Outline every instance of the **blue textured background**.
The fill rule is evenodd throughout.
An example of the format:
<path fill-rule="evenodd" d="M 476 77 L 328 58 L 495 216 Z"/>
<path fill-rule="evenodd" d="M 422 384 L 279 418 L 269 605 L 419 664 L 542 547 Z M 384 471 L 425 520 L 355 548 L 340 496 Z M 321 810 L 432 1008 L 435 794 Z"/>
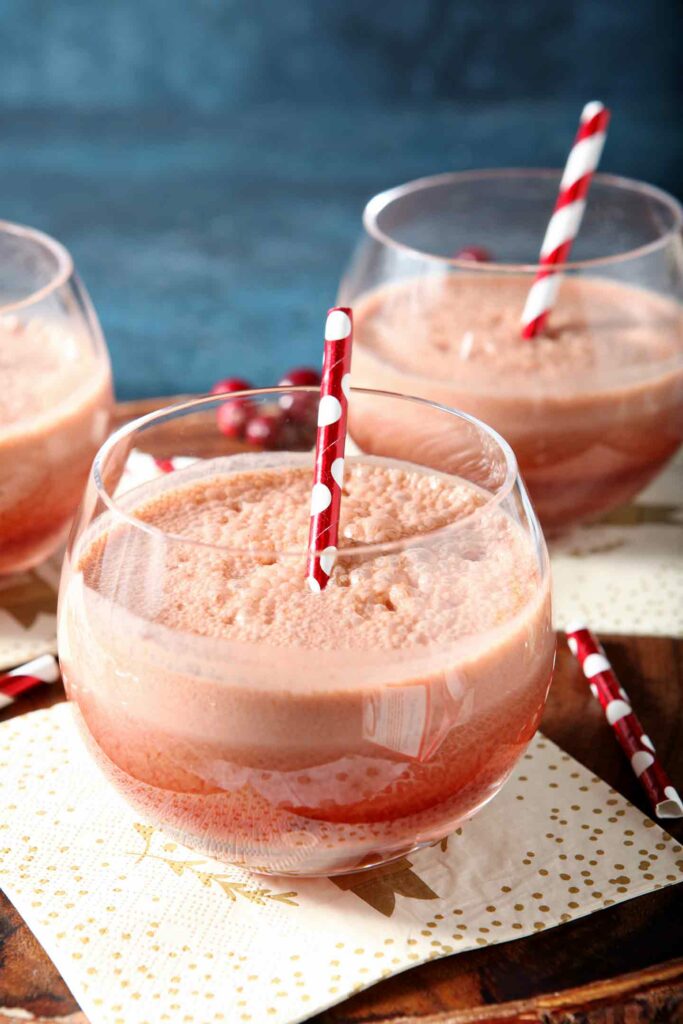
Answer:
<path fill-rule="evenodd" d="M 3 57 L 0 63 L 0 216 L 42 227 L 70 247 L 99 312 L 111 351 L 119 397 L 206 389 L 220 376 L 239 373 L 265 385 L 294 363 L 319 359 L 322 318 L 358 233 L 361 207 L 373 192 L 410 178 L 449 169 L 512 165 L 562 165 L 583 102 L 600 97 L 614 109 L 603 169 L 642 178 L 681 193 L 680 76 L 681 8 L 677 0 L 571 0 L 274 0 L 0 0 Z"/>

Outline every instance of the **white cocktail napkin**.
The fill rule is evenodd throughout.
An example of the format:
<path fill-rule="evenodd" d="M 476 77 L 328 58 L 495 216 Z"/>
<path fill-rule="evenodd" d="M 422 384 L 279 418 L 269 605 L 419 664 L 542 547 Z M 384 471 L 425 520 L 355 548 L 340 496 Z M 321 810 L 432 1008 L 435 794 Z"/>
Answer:
<path fill-rule="evenodd" d="M 0 727 L 0 884 L 53 960 L 92 1024 L 231 1024 L 300 1021 L 379 980 L 430 959 L 532 934 L 683 879 L 681 846 L 613 790 L 542 736 L 537 736 L 500 795 L 451 838 L 380 869 L 332 880 L 257 876 L 179 846 L 136 816 L 102 777 L 81 744 L 67 704 L 14 719 Z"/>
<path fill-rule="evenodd" d="M 57 595 L 63 551 L 61 550 L 34 570 L 0 577 L 0 671 L 15 667 L 43 654 L 56 654 L 57 648 L 56 629 L 56 614 Z"/>

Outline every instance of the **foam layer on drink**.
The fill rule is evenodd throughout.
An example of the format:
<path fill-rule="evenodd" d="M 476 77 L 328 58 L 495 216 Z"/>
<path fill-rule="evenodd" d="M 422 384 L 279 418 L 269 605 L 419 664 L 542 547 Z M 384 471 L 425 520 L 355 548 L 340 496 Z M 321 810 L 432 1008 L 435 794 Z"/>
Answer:
<path fill-rule="evenodd" d="M 340 559 L 325 592 L 311 595 L 304 580 L 311 468 L 307 457 L 266 456 L 201 463 L 126 495 L 125 508 L 144 527 L 106 519 L 82 539 L 60 609 L 60 649 L 69 693 L 78 705 L 90 742 L 111 777 L 143 811 L 215 853 L 271 870 L 334 871 L 384 857 L 439 836 L 496 792 L 537 726 L 549 680 L 553 651 L 548 592 L 533 544 L 509 516 L 469 483 L 382 460 L 349 460 L 345 477 Z"/>
<path fill-rule="evenodd" d="M 311 469 L 303 465 L 209 477 L 183 487 L 174 487 L 134 509 L 136 518 L 170 534 L 219 548 L 189 548 L 181 543 L 170 544 L 165 556 L 163 590 L 155 602 L 155 622 L 179 633 L 326 651 L 353 648 L 373 650 L 451 642 L 487 630 L 515 616 L 533 596 L 538 586 L 537 561 L 529 543 L 506 515 L 488 515 L 485 527 L 464 525 L 464 536 L 454 536 L 454 525 L 471 517 L 486 504 L 487 496 L 462 481 L 380 462 L 347 460 L 340 528 L 341 553 L 334 576 L 323 595 L 312 595 L 301 582 L 310 517 Z M 96 582 L 99 594 L 114 594 L 120 585 L 120 567 L 111 544 L 130 545 L 129 530 L 106 535 L 81 561 L 86 585 Z M 127 593 L 128 610 L 141 613 L 150 594 L 144 581 Z M 366 555 L 364 545 L 380 546 L 378 551 Z M 104 564 L 98 552 L 108 548 Z"/>
<path fill-rule="evenodd" d="M 617 505 L 641 488 L 683 440 L 683 306 L 651 292 L 605 280 L 565 277 L 545 332 L 527 343 L 521 339 L 519 322 L 530 280 L 522 275 L 483 273 L 415 278 L 368 293 L 355 304 L 356 346 L 354 362 L 354 383 L 419 395 L 470 412 L 494 427 L 511 443 L 544 526 L 553 529 Z"/>
<path fill-rule="evenodd" d="M 626 382 L 658 377 L 683 362 L 683 307 L 649 291 L 612 282 L 567 277 L 563 280 L 557 303 L 543 332 L 528 345 L 520 342 L 520 314 L 529 286 L 529 278 L 513 275 L 472 275 L 416 278 L 369 293 L 355 308 L 358 339 L 375 354 L 405 372 L 444 381 L 479 383 L 485 392 L 507 391 L 519 387 L 530 393 L 599 393 L 622 386 Z"/>
<path fill-rule="evenodd" d="M 35 319 L 25 323 L 15 316 L 0 317 L 0 500 L 0 574 L 34 565 L 55 548 L 78 504 L 92 458 L 105 437 L 111 405 L 111 383 L 108 363 L 85 339 L 57 322 Z"/>

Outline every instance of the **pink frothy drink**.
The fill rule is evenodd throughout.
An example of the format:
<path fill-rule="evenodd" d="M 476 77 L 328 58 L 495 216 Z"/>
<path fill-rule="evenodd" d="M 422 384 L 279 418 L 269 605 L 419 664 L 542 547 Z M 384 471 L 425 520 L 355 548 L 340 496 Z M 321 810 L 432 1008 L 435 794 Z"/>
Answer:
<path fill-rule="evenodd" d="M 97 320 L 75 275 L 69 255 L 58 243 L 36 232 L 10 225 L 0 226 L 0 254 L 4 271 L 0 295 L 0 570 L 0 575 L 32 567 L 52 552 L 64 537 L 81 497 L 92 458 L 106 435 L 112 399 L 109 363 Z"/>
<path fill-rule="evenodd" d="M 381 862 L 442 837 L 496 794 L 537 727 L 550 681 L 554 650 L 545 549 L 508 448 L 486 428 L 452 413 L 421 405 L 421 428 L 451 420 L 451 450 L 462 450 L 461 474 L 444 473 L 430 466 L 430 447 L 418 442 L 410 462 L 380 457 L 347 457 L 337 563 L 324 592 L 312 594 L 305 581 L 312 455 L 288 453 L 241 455 L 203 461 L 113 499 L 107 479 L 120 471 L 121 452 L 137 440 L 135 424 L 109 442 L 97 459 L 104 486 L 88 485 L 94 512 L 72 539 L 60 597 L 60 649 L 65 680 L 88 743 L 105 772 L 142 814 L 187 843 L 258 870 L 327 875 Z M 410 399 L 352 394 L 349 413 L 397 416 Z M 177 444 L 206 413 L 216 403 L 203 400 L 177 411 Z"/>
<path fill-rule="evenodd" d="M 682 211 L 673 199 L 646 185 L 595 175 L 582 228 L 571 254 L 580 260 L 563 268 L 557 299 L 537 335 L 523 341 L 520 320 L 536 271 L 537 248 L 558 188 L 558 176 L 550 172 L 501 171 L 442 176 L 403 186 L 372 200 L 365 212 L 366 236 L 341 287 L 342 300 L 356 304 L 355 378 L 359 384 L 408 392 L 466 410 L 492 424 L 511 443 L 544 529 L 554 533 L 576 522 L 602 515 L 642 490 L 683 441 L 683 274 L 678 254 Z M 494 261 L 482 264 L 451 257 L 460 249 L 474 242 L 488 249 Z M 399 433 L 394 454 L 404 455 Z"/>

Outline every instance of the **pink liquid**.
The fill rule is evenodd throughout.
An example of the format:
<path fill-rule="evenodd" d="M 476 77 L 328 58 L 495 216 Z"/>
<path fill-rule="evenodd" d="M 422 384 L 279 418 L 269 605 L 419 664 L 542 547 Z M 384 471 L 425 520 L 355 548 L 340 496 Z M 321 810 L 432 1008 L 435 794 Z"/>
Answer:
<path fill-rule="evenodd" d="M 643 290 L 597 279 L 565 277 L 546 333 L 530 342 L 520 341 L 519 320 L 530 281 L 517 275 L 468 275 L 412 279 L 366 294 L 355 305 L 356 345 L 354 356 L 354 383 L 423 397 L 472 413 L 498 430 L 511 443 L 545 532 L 559 531 L 572 523 L 597 516 L 631 498 L 651 480 L 683 441 L 683 309 L 679 304 Z M 372 437 L 362 432 L 357 439 L 365 450 L 372 451 Z M 392 454 L 404 457 L 399 431 Z"/>
<path fill-rule="evenodd" d="M 301 554 L 308 529 L 310 466 L 276 461 L 273 468 L 227 474 L 228 459 L 181 472 L 135 491 L 137 515 L 162 530 L 241 551 L 254 544 L 269 547 L 256 556 L 230 555 L 225 549 L 170 542 L 122 523 L 82 541 L 60 603 L 60 648 L 69 696 L 76 703 L 89 743 L 106 772 L 145 817 L 161 823 L 186 842 L 263 871 L 328 874 L 382 861 L 446 834 L 497 792 L 537 727 L 548 687 L 554 654 L 547 585 L 541 581 L 535 553 L 522 531 L 499 509 L 479 509 L 485 497 L 468 484 L 393 464 L 349 461 L 341 532 L 346 544 L 393 542 L 386 552 L 361 559 L 342 556 L 326 592 L 315 596 L 305 588 Z M 399 546 L 418 531 L 423 542 Z M 451 526 L 474 511 L 467 525 Z"/>
<path fill-rule="evenodd" d="M 70 333 L 66 327 L 36 319 L 24 325 L 16 316 L 0 318 L 0 547 L 0 575 L 34 566 L 54 550 L 63 537 L 80 500 L 92 458 L 106 436 L 112 399 L 109 366 L 97 358 L 85 340 Z"/>

